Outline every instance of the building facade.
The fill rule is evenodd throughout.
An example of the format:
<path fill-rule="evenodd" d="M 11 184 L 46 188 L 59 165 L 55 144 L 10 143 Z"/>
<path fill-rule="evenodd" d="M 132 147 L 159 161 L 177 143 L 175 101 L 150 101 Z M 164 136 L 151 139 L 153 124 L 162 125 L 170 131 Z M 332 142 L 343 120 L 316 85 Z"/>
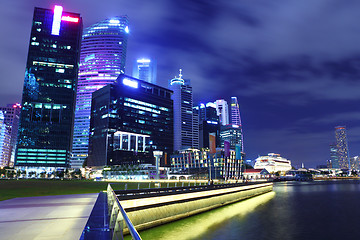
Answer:
<path fill-rule="evenodd" d="M 169 81 L 169 87 L 173 92 L 172 96 L 174 112 L 174 151 L 190 148 L 199 148 L 198 132 L 196 127 L 195 127 L 197 115 L 193 113 L 193 97 L 192 88 L 190 84 L 190 80 L 184 79 L 182 78 L 181 69 L 179 76 Z"/>
<path fill-rule="evenodd" d="M 330 156 L 331 168 L 339 169 L 340 168 L 339 166 L 338 153 L 337 149 L 337 145 L 334 143 L 335 144 L 330 144 Z"/>
<path fill-rule="evenodd" d="M 73 139 L 71 167 L 76 168 L 81 168 L 88 155 L 89 138 L 90 118 L 92 93 L 108 84 L 113 83 L 121 73 L 125 73 L 125 65 L 128 34 L 129 32 L 127 16 L 120 16 L 111 18 L 97 23 L 87 28 L 82 35 L 79 75 L 77 90 Z"/>
<path fill-rule="evenodd" d="M 242 125 L 241 121 L 239 105 L 238 102 L 237 97 L 231 97 L 231 124 L 240 126 Z"/>
<path fill-rule="evenodd" d="M 221 125 L 228 125 L 229 123 L 229 116 L 228 103 L 224 99 L 220 99 L 215 101 L 217 113 L 218 117 L 219 115 L 219 120 Z"/>
<path fill-rule="evenodd" d="M 7 107 L 0 107 L 0 112 L 2 112 L 4 117 L 3 126 L 6 130 L 3 132 L 9 134 L 7 135 L 9 136 L 4 138 L 5 142 L 9 141 L 9 145 L 8 149 L 6 146 L 7 152 L 7 153 L 4 152 L 2 159 L 2 163 L 0 163 L 0 166 L 8 166 L 12 167 L 14 164 L 15 154 L 17 139 L 18 130 L 21 107 L 21 105 L 19 104 L 8 104 Z"/>
<path fill-rule="evenodd" d="M 193 107 L 193 111 L 198 117 L 199 121 L 199 148 L 209 148 L 209 134 L 211 133 L 215 133 L 216 141 L 216 146 L 220 146 L 220 124 L 218 114 L 217 116 L 216 104 L 212 102 L 209 102 L 205 104 L 201 103 L 197 106 Z"/>
<path fill-rule="evenodd" d="M 80 46 L 82 27 L 82 20 L 79 13 L 75 13 L 65 12 L 61 6 L 55 6 L 54 10 L 39 8 L 35 8 L 34 13 L 26 68 L 24 85 L 22 97 L 22 104 L 16 153 L 15 166 L 46 167 L 68 167 L 71 149 L 71 140 L 75 102 Z"/>
<path fill-rule="evenodd" d="M 88 161 L 88 166 L 99 166 L 112 165 L 154 163 L 152 152 L 156 150 L 163 151 L 165 160 L 173 151 L 173 102 L 171 98 L 172 91 L 168 89 L 122 74 L 121 73 L 114 84 L 110 84 L 94 92 L 92 98 L 92 105 L 90 127 L 89 156 Z"/>
<path fill-rule="evenodd" d="M 217 149 L 216 154 L 211 154 L 208 150 L 189 149 L 178 152 L 180 153 L 171 155 L 171 172 L 175 174 L 185 174 L 192 175 L 196 178 L 217 179 L 240 179 L 241 177 L 242 159 L 236 159 L 236 155 L 235 151 L 231 150 L 230 151 L 229 157 L 225 157 L 224 153 L 224 149 Z"/>
<path fill-rule="evenodd" d="M 156 60 L 152 59 L 148 59 L 142 58 L 143 59 L 138 59 L 134 62 L 133 67 L 133 72 L 132 76 L 135 78 L 154 84 L 156 84 L 157 74 L 157 64 Z"/>
<path fill-rule="evenodd" d="M 346 127 L 344 126 L 339 126 L 335 127 L 335 132 L 337 151 L 339 167 L 341 169 L 350 169 L 350 162 L 348 146 L 347 138 L 346 133 Z"/>
<path fill-rule="evenodd" d="M 230 148 L 234 150 L 236 145 L 240 145 L 240 148 L 243 153 L 242 131 L 241 127 L 237 125 L 224 125 L 226 126 L 221 126 L 220 131 L 220 143 L 221 147 L 224 147 L 224 142 L 227 141 L 230 143 Z"/>

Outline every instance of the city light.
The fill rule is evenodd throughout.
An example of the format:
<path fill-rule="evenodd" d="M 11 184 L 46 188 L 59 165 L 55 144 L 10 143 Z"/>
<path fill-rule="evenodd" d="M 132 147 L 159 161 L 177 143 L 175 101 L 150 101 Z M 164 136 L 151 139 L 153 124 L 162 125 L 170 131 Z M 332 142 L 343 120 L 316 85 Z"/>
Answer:
<path fill-rule="evenodd" d="M 62 16 L 61 20 L 64 21 L 72 22 L 77 23 L 79 22 L 79 18 L 75 17 L 67 16 Z"/>
<path fill-rule="evenodd" d="M 152 61 L 150 59 L 146 59 L 142 58 L 144 59 L 138 59 L 137 62 L 140 63 L 149 63 Z"/>
<path fill-rule="evenodd" d="M 51 34 L 54 35 L 59 35 L 60 31 L 60 27 L 62 14 L 63 8 L 62 6 L 55 5 L 54 10 L 53 21 L 52 25 L 52 29 Z"/>
<path fill-rule="evenodd" d="M 129 33 L 129 29 L 127 25 L 124 30 L 125 30 L 126 33 Z"/>
<path fill-rule="evenodd" d="M 120 21 L 116 19 L 110 19 L 109 23 L 112 24 L 120 24 Z"/>
<path fill-rule="evenodd" d="M 133 80 L 127 79 L 129 78 L 124 78 L 122 82 L 124 85 L 134 88 L 138 88 L 138 82 Z"/>

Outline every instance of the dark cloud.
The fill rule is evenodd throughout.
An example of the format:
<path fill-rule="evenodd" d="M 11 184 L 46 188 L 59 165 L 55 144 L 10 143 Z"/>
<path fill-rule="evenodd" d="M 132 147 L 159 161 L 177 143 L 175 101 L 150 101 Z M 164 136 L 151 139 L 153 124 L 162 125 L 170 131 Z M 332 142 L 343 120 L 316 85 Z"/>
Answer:
<path fill-rule="evenodd" d="M 307 162 L 313 166 L 325 162 L 328 158 L 328 143 L 334 141 L 334 125 L 343 124 L 348 126 L 351 145 L 350 154 L 358 155 L 360 130 L 356 123 L 359 119 L 360 60 L 360 26 L 358 22 L 360 2 L 355 0 L 344 1 L 334 0 L 285 0 L 273 1 L 179 0 L 172 1 L 162 0 L 145 1 L 137 0 L 72 1 L 68 0 L 59 0 L 57 4 L 63 5 L 67 11 L 78 12 L 82 14 L 85 27 L 109 17 L 127 14 L 130 20 L 130 36 L 128 46 L 127 73 L 131 75 L 132 61 L 138 57 L 155 57 L 158 62 L 158 82 L 165 86 L 168 80 L 178 74 L 178 69 L 182 67 L 184 76 L 192 80 L 195 102 L 213 101 L 218 98 L 228 99 L 232 96 L 238 96 L 244 125 L 245 143 L 249 159 L 268 152 L 279 152 L 297 162 Z M 32 17 L 34 6 L 52 8 L 52 3 L 40 0 L 32 1 L 4 1 L 0 10 L 0 26 L 5 35 L 0 40 L 1 105 L 20 100 Z"/>

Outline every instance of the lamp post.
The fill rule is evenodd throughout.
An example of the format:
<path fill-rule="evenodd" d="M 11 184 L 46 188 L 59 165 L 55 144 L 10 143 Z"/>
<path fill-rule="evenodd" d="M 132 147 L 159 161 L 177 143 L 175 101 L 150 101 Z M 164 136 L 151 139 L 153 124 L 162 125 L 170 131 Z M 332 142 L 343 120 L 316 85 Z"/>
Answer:
<path fill-rule="evenodd" d="M 162 157 L 163 153 L 162 151 L 153 151 L 153 153 L 155 158 L 156 170 L 156 179 L 159 179 L 159 166 L 160 158 Z"/>

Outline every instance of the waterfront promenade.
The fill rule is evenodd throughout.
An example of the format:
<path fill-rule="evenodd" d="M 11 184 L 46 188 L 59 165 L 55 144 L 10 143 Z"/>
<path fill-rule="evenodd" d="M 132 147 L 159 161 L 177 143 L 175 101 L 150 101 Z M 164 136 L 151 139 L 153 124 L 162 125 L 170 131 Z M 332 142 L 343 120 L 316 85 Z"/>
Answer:
<path fill-rule="evenodd" d="M 97 198 L 98 193 L 86 194 L 63 195 L 34 197 L 18 198 L 2 201 L 0 201 L 0 240 L 5 240 L 10 239 L 15 240 L 32 239 L 37 240 L 66 239 L 79 239 Z"/>

